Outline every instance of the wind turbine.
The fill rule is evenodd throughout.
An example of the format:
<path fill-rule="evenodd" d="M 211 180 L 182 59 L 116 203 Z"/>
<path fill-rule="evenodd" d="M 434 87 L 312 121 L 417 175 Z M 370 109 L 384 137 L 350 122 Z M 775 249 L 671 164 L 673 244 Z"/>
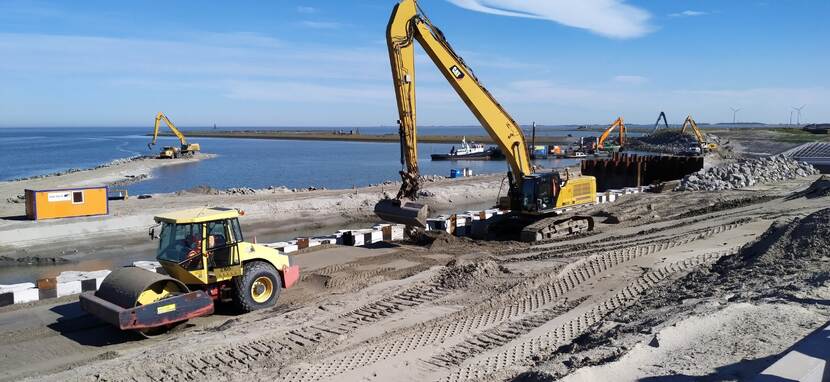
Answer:
<path fill-rule="evenodd" d="M 733 113 L 733 126 L 736 122 L 736 116 L 737 112 L 741 110 L 740 108 L 734 108 L 730 107 Z"/>
<path fill-rule="evenodd" d="M 794 109 L 797 113 L 797 127 L 800 127 L 800 120 L 802 109 L 807 105 L 803 105 L 799 107 L 795 107 L 791 108 Z"/>
<path fill-rule="evenodd" d="M 789 122 L 788 126 L 791 126 L 792 124 L 792 122 L 794 110 L 790 110 Z"/>

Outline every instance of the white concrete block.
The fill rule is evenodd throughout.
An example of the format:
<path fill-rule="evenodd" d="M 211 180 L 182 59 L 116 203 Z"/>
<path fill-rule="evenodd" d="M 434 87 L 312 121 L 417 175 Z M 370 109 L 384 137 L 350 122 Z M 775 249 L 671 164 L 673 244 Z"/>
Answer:
<path fill-rule="evenodd" d="M 61 297 L 70 295 L 79 294 L 82 292 L 82 283 L 79 279 L 75 281 L 63 282 L 58 282 L 56 286 L 56 291 L 57 297 Z"/>
<path fill-rule="evenodd" d="M 431 218 L 427 219 L 427 224 L 428 230 L 450 232 L 449 219 L 448 217 L 439 217 L 435 218 Z"/>
<path fill-rule="evenodd" d="M 366 235 L 361 234 L 358 230 L 352 233 L 352 234 L 354 241 L 353 246 L 361 246 L 365 245 L 364 239 Z"/>
<path fill-rule="evenodd" d="M 289 244 L 284 246 L 276 248 L 280 253 L 285 254 L 292 253 L 298 251 L 298 246 L 295 244 Z"/>
<path fill-rule="evenodd" d="M 405 226 L 401 224 L 396 224 L 392 226 L 391 231 L 391 239 L 392 241 L 396 241 L 403 240 L 404 238 L 404 232 Z"/>
<path fill-rule="evenodd" d="M 59 276 L 57 276 L 57 282 L 64 282 L 79 281 L 93 279 L 103 279 L 112 272 L 108 270 L 100 270 L 98 271 L 90 271 L 86 272 L 82 271 L 67 271 L 61 272 Z"/>
<path fill-rule="evenodd" d="M 317 239 L 309 239 L 308 247 L 314 247 L 322 245 L 322 241 Z"/>
<path fill-rule="evenodd" d="M 370 243 L 375 243 L 382 242 L 383 240 L 383 231 L 381 230 L 372 230 L 370 233 Z"/>
<path fill-rule="evenodd" d="M 141 268 L 149 271 L 156 272 L 157 272 L 157 268 L 161 268 L 161 264 L 157 261 L 137 261 L 133 263 L 133 266 Z"/>
<path fill-rule="evenodd" d="M 0 294 L 18 291 L 19 290 L 25 290 L 30 289 L 36 287 L 34 283 L 17 283 L 19 284 L 0 285 Z"/>
<path fill-rule="evenodd" d="M 14 304 L 27 303 L 25 302 L 39 301 L 39 290 L 36 288 L 30 288 L 28 289 L 21 289 L 13 291 Z"/>

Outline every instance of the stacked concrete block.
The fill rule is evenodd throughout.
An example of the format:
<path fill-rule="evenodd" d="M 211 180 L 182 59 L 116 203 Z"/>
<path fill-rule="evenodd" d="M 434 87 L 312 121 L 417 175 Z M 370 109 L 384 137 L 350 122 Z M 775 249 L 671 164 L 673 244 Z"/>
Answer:
<path fill-rule="evenodd" d="M 390 235 L 390 241 L 397 241 L 404 240 L 405 231 L 405 226 L 401 224 L 394 224 L 389 227 Z"/>
<path fill-rule="evenodd" d="M 342 244 L 348 246 L 363 246 L 365 237 L 364 233 L 360 232 L 360 230 L 342 230 Z"/>
<path fill-rule="evenodd" d="M 629 187 L 623 189 L 623 193 L 624 195 L 635 194 L 639 193 L 641 191 L 639 187 Z"/>
<path fill-rule="evenodd" d="M 279 253 L 284 254 L 292 253 L 297 251 L 300 249 L 296 243 L 286 242 L 276 242 L 274 243 L 268 243 L 263 245 L 270 248 L 276 249 Z"/>
<path fill-rule="evenodd" d="M 59 283 L 69 283 L 79 281 L 81 281 L 83 291 L 97 290 L 103 281 L 112 271 L 106 270 L 100 270 L 98 271 L 87 272 L 75 271 L 66 271 L 61 273 L 57 278 Z M 160 263 L 158 268 L 161 268 Z"/>
<path fill-rule="evenodd" d="M 342 236 L 339 237 L 335 235 L 331 235 L 333 236 L 317 237 L 313 238 L 312 241 L 315 242 L 319 243 L 321 245 L 335 245 L 342 244 Z"/>
<path fill-rule="evenodd" d="M 454 226 L 451 222 L 451 217 L 446 215 L 442 215 L 435 218 L 431 218 L 427 219 L 427 226 L 428 230 L 440 231 L 444 231 L 450 233 L 454 233 Z"/>
<path fill-rule="evenodd" d="M 454 236 L 469 236 L 472 225 L 473 220 L 471 215 L 467 214 L 455 214 L 455 229 Z"/>
<path fill-rule="evenodd" d="M 0 285 L 0 307 L 15 304 L 30 302 L 39 300 L 39 290 L 36 288 L 34 283 L 19 283 L 21 284 L 4 285 Z"/>
<path fill-rule="evenodd" d="M 382 230 L 368 229 L 362 229 L 364 230 L 359 230 L 359 234 L 363 234 L 363 245 L 368 245 L 376 243 L 383 241 L 383 234 Z"/>

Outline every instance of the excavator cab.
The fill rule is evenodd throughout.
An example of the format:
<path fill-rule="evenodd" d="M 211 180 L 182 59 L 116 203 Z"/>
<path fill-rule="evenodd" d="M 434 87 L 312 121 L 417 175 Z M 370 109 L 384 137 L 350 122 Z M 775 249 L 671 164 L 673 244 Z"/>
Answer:
<path fill-rule="evenodd" d="M 522 178 L 520 198 L 520 205 L 512 207 L 526 214 L 537 215 L 542 215 L 550 213 L 556 209 L 578 204 L 586 204 L 594 202 L 596 195 L 596 182 L 594 177 L 584 176 L 573 178 L 568 177 L 564 178 L 557 172 L 537 173 Z"/>

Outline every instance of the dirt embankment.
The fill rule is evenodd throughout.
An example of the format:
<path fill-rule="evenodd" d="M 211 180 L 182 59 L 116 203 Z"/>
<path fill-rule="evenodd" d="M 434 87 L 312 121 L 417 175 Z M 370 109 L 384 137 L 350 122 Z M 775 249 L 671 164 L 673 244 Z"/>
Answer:
<path fill-rule="evenodd" d="M 516 377 L 520 381 L 545 381 L 563 378 L 573 381 L 602 380 L 614 376 L 626 380 L 651 375 L 701 375 L 714 380 L 741 380 L 753 377 L 774 360 L 768 349 L 772 347 L 785 348 L 804 335 L 805 329 L 819 326 L 830 317 L 830 310 L 824 304 L 830 296 L 830 209 L 824 209 L 804 217 L 777 221 L 755 241 L 743 247 L 738 253 L 724 257 L 709 267 L 703 267 L 650 292 L 629 308 L 610 315 L 607 320 L 539 362 L 534 370 Z M 712 364 L 721 366 L 710 370 Z"/>

